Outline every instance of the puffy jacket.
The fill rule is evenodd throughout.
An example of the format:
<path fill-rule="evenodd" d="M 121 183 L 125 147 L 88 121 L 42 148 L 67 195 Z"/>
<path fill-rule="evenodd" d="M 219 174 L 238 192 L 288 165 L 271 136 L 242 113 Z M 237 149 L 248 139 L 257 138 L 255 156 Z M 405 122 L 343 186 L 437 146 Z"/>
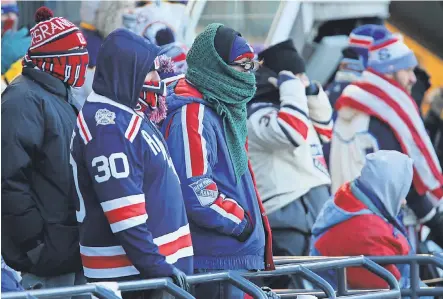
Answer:
<path fill-rule="evenodd" d="M 162 126 L 162 130 L 170 150 L 172 159 L 180 179 L 189 220 L 195 253 L 194 262 L 195 269 L 264 269 L 265 241 L 265 233 L 257 196 L 251 172 L 247 172 L 236 182 L 234 172 L 225 138 L 222 120 L 206 103 L 199 92 L 183 78 L 170 86 L 169 94 L 167 99 L 168 109 L 168 115 Z"/>
<path fill-rule="evenodd" d="M 323 185 L 329 186 L 331 182 L 323 154 L 320 139 L 327 142 L 331 136 L 333 123 L 331 119 L 332 109 L 325 93 L 320 86 L 319 94 L 306 97 L 304 85 L 298 80 L 293 79 L 285 81 L 281 84 L 279 93 L 268 94 L 278 98 L 270 98 L 267 102 L 263 100 L 248 105 L 248 128 L 249 154 L 254 172 L 257 178 L 258 189 L 263 199 L 264 205 L 268 214 L 275 212 L 299 198 L 314 188 Z M 276 102 L 282 103 L 277 106 Z"/>
<path fill-rule="evenodd" d="M 72 99 L 70 89 L 61 81 L 44 72 L 35 69 L 23 68 L 23 74 L 15 79 L 2 94 L 2 255 L 8 265 L 17 270 L 43 276 L 63 274 L 81 269 L 78 240 L 78 230 L 75 218 L 75 205 L 70 199 L 70 193 L 73 189 L 71 172 L 69 166 L 69 147 L 71 135 L 75 125 L 76 112 L 70 103 Z"/>

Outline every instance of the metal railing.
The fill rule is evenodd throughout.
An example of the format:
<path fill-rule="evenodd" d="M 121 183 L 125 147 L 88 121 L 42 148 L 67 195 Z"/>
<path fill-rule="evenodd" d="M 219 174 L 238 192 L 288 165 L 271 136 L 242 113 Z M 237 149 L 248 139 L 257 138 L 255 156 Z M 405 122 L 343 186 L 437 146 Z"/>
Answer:
<path fill-rule="evenodd" d="M 267 298 L 266 294 L 256 285 L 248 280 L 251 279 L 289 275 L 297 275 L 308 281 L 318 289 L 310 290 L 278 290 L 277 293 L 283 298 L 292 298 L 296 295 L 303 294 L 311 294 L 321 298 L 338 298 L 342 297 L 359 299 L 386 298 L 400 298 L 400 294 L 415 299 L 421 296 L 434 296 L 443 295 L 443 287 L 425 288 L 419 286 L 418 266 L 424 264 L 431 264 L 443 269 L 443 257 L 431 255 L 415 255 L 417 256 L 360 257 L 274 257 L 278 269 L 271 271 L 245 272 L 227 271 L 187 276 L 190 285 L 223 281 L 237 287 L 254 298 L 263 299 Z M 21 298 L 46 298 L 92 294 L 101 299 L 115 299 L 120 297 L 115 294 L 113 290 L 124 291 L 131 291 L 155 289 L 162 289 L 178 298 L 191 299 L 193 295 L 176 286 L 169 277 L 168 278 L 153 279 L 112 283 L 112 288 L 101 283 L 78 286 L 36 290 L 11 293 L 2 293 L 1 297 L 6 299 Z M 385 280 L 389 284 L 389 289 L 377 290 L 347 290 L 345 267 L 363 267 Z M 381 266 L 387 264 L 411 264 L 411 288 L 401 290 L 395 277 L 387 270 Z M 337 278 L 338 284 L 336 290 L 314 271 L 323 271 L 331 269 L 337 270 Z"/>
<path fill-rule="evenodd" d="M 410 288 L 405 289 L 401 289 L 401 295 L 410 297 L 412 299 L 417 299 L 421 296 L 443 296 L 443 287 L 420 287 L 419 265 L 433 265 L 443 270 L 443 256 L 439 255 L 435 255 L 419 254 L 421 255 L 405 256 L 379 256 L 365 257 L 380 265 L 395 264 L 410 264 L 410 280 L 411 284 Z M 321 264 L 332 261 L 341 261 L 345 257 L 275 257 L 275 265 L 286 265 L 295 263 L 304 265 L 312 263 L 314 264 L 320 262 Z M 346 274 L 343 268 L 341 266 L 337 271 L 338 284 L 337 287 L 337 295 L 341 296 L 356 295 L 360 294 L 363 292 L 371 292 L 375 290 L 348 290 L 346 283 Z M 299 293 L 300 290 L 283 290 L 278 293 L 286 296 L 282 298 L 286 298 L 292 294 Z M 318 290 L 314 290 L 314 293 L 321 294 Z M 360 295 L 354 298 L 362 298 Z"/>

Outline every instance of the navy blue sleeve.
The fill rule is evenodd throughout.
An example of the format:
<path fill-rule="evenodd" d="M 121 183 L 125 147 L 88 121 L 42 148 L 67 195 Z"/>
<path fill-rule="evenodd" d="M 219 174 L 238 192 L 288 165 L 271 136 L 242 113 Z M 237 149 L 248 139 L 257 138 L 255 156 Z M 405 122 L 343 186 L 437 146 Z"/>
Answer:
<path fill-rule="evenodd" d="M 153 241 L 153 237 L 146 222 L 149 216 L 146 207 L 146 200 L 143 191 L 146 156 L 140 147 L 135 146 L 134 143 L 141 142 L 141 136 L 137 136 L 130 141 L 125 136 L 125 132 L 115 125 L 113 126 L 101 126 L 92 140 L 85 147 L 84 159 L 95 191 L 112 230 L 126 252 L 130 260 L 140 272 L 142 276 L 147 278 L 172 276 L 173 267 L 167 263 L 164 256 L 159 253 L 158 248 Z"/>
<path fill-rule="evenodd" d="M 385 123 L 378 120 L 377 118 L 371 117 L 369 127 L 369 131 L 372 135 L 376 137 L 380 150 L 393 150 L 403 152 L 400 144 L 392 129 Z M 411 189 L 406 197 L 407 204 L 414 212 L 419 219 L 423 218 L 430 213 L 433 208 L 432 202 L 428 199 L 426 195 L 419 195 L 412 184 Z"/>

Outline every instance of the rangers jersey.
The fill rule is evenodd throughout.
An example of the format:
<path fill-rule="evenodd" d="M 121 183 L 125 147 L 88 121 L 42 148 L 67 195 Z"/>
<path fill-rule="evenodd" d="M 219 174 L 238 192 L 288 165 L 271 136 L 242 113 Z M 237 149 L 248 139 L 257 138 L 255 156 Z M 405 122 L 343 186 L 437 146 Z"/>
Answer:
<path fill-rule="evenodd" d="M 170 264 L 174 264 L 187 273 L 192 272 L 192 260 L 193 250 L 190 233 L 182 196 L 179 180 L 162 137 L 152 123 L 129 108 L 92 92 L 88 98 L 83 109 L 78 115 L 77 126 L 73 133 L 71 163 L 73 169 L 78 204 L 77 219 L 80 224 L 80 234 L 81 254 L 85 276 L 94 279 L 113 278 L 137 275 L 144 277 L 153 277 L 168 276 L 173 272 Z"/>

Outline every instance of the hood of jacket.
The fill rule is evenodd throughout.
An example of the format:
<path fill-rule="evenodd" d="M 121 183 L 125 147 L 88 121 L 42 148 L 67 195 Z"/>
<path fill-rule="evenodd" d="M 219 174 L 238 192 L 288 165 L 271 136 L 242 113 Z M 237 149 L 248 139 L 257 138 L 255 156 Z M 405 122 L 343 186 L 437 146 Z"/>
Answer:
<path fill-rule="evenodd" d="M 168 115 L 172 114 L 183 106 L 195 102 L 203 104 L 207 106 L 208 102 L 204 101 L 202 95 L 190 82 L 185 79 L 181 79 L 176 82 L 168 86 L 168 94 L 166 99 L 166 103 L 168 108 Z"/>
<path fill-rule="evenodd" d="M 160 49 L 160 48 L 141 37 L 125 29 L 117 29 L 107 36 L 102 45 L 98 54 L 96 68 L 92 87 L 95 93 L 106 97 L 114 101 L 132 108 L 136 107 L 141 90 L 146 77 Z"/>
<path fill-rule="evenodd" d="M 355 216 L 366 214 L 379 214 L 385 218 L 389 219 L 398 229 L 402 230 L 400 226 L 396 223 L 396 218 L 400 211 L 402 202 L 408 193 L 412 182 L 413 172 L 412 161 L 408 156 L 396 151 L 386 151 L 382 150 L 375 153 L 368 154 L 366 157 L 366 162 L 359 177 L 354 181 L 341 187 L 337 192 L 334 199 L 329 200 L 322 209 L 313 227 L 312 232 L 313 236 L 318 236 L 330 228 Z M 346 206 L 353 206 L 353 212 L 349 212 L 341 208 L 337 205 L 337 201 L 346 203 Z"/>

